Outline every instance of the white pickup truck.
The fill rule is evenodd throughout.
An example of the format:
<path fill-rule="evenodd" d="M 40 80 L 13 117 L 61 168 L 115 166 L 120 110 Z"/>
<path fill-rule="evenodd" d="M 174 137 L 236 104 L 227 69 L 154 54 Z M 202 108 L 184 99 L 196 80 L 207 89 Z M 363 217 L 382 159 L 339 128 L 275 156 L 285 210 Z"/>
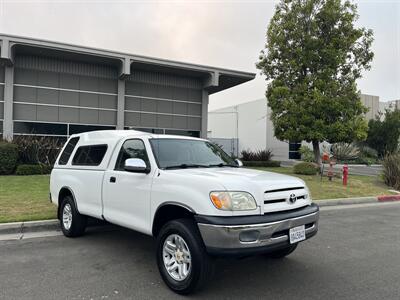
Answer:
<path fill-rule="evenodd" d="M 127 130 L 123 131 L 95 131 L 71 136 L 61 152 L 51 174 L 50 185 L 50 197 L 52 202 L 58 206 L 58 215 L 63 233 L 68 237 L 77 237 L 84 233 L 88 217 L 97 218 L 153 236 L 157 239 L 156 257 L 160 273 L 166 284 L 174 291 L 181 294 L 187 294 L 198 288 L 209 278 L 213 268 L 213 258 L 217 256 L 243 256 L 263 254 L 276 258 L 284 257 L 295 250 L 299 242 L 314 236 L 317 232 L 319 212 L 318 206 L 311 201 L 309 191 L 303 181 L 294 177 L 244 168 L 239 160 L 234 160 L 217 146 L 207 140 L 189 137 L 151 134 L 138 131 Z"/>

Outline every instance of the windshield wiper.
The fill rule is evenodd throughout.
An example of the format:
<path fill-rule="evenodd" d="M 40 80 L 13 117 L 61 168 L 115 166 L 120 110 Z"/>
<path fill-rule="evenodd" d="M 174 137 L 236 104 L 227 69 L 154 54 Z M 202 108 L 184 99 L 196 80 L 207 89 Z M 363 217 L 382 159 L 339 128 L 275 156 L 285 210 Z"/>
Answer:
<path fill-rule="evenodd" d="M 236 165 L 224 163 L 220 163 L 218 164 L 213 164 L 207 166 L 209 167 L 239 167 Z"/>
<path fill-rule="evenodd" d="M 181 165 L 176 165 L 164 167 L 163 169 L 172 169 L 189 168 L 208 168 L 209 166 L 210 165 L 193 164 L 179 164 Z"/>

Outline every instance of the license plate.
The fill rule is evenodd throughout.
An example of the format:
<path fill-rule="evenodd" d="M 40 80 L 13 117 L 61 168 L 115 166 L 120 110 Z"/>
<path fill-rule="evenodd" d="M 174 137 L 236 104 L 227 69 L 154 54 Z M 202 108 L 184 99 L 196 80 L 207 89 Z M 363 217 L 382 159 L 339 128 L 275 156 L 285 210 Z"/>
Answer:
<path fill-rule="evenodd" d="M 292 244 L 305 240 L 306 236 L 305 235 L 305 225 L 301 225 L 303 226 L 300 226 L 289 229 L 290 244 Z"/>

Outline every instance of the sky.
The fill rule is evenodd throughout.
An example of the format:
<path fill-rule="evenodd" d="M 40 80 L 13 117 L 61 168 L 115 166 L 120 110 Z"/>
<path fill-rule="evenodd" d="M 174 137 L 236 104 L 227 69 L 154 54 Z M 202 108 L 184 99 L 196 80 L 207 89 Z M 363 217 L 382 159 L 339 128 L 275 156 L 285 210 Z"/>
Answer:
<path fill-rule="evenodd" d="M 244 84 L 210 96 L 210 110 L 246 102 L 264 97 L 266 82 L 254 65 L 265 43 L 265 33 L 277 1 L 193 0 L 168 1 L 100 0 L 87 1 L 67 0 L 40 1 L 28 0 L 0 0 L 0 32 L 3 33 L 44 39 L 143 55 L 208 65 L 256 73 L 256 79 Z M 400 100 L 400 0 L 358 0 L 357 4 L 360 17 L 357 26 L 362 26 L 373 30 L 375 39 L 372 48 L 375 54 L 371 71 L 365 72 L 358 82 L 358 86 L 362 93 L 380 96 L 380 101 Z"/>

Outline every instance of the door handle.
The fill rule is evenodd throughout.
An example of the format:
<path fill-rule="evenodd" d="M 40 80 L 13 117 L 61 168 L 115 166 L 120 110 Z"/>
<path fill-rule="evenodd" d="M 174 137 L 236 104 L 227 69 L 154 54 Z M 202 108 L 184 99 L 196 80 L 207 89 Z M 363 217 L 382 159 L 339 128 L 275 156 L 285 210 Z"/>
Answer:
<path fill-rule="evenodd" d="M 111 178 L 110 176 L 110 181 L 111 183 L 115 183 L 116 181 L 116 177 L 112 176 Z"/>

